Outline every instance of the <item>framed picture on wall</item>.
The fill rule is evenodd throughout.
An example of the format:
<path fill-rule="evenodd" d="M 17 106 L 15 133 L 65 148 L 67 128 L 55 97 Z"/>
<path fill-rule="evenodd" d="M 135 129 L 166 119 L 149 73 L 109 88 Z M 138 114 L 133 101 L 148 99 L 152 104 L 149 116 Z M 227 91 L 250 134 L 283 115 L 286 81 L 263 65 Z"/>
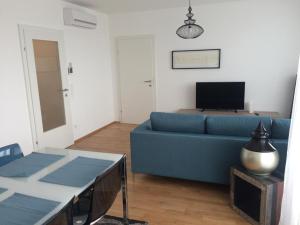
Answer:
<path fill-rule="evenodd" d="M 202 50 L 186 50 L 172 51 L 172 69 L 219 69 L 221 65 L 221 49 L 204 49 Z"/>

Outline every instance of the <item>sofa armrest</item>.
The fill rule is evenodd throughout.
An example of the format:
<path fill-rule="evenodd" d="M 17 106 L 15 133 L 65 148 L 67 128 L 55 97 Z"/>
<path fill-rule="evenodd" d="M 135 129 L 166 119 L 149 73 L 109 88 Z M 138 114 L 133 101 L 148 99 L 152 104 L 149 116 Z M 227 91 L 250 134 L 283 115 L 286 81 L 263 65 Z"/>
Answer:
<path fill-rule="evenodd" d="M 132 132 L 132 133 L 136 132 L 145 131 L 152 131 L 151 125 L 151 121 L 149 120 L 148 120 L 144 122 L 135 128 Z"/>

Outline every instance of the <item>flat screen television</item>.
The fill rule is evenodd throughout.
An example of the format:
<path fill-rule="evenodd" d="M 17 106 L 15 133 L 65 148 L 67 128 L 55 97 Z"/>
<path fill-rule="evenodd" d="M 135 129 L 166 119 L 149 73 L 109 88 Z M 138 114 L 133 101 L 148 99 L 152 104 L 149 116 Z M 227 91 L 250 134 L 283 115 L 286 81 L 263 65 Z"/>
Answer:
<path fill-rule="evenodd" d="M 204 109 L 229 110 L 244 110 L 245 86 L 245 82 L 197 82 L 196 85 L 196 108 L 206 110 Z"/>

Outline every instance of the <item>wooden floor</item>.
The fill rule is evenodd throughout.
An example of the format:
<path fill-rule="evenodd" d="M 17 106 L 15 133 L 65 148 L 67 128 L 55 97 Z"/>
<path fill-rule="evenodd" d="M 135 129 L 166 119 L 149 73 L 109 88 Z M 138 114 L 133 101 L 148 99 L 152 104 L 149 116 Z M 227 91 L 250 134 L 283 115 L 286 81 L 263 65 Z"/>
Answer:
<path fill-rule="evenodd" d="M 234 212 L 229 205 L 229 191 L 228 187 L 218 185 L 174 179 L 143 175 L 137 175 L 133 178 L 130 167 L 130 142 L 129 137 L 130 131 L 136 126 L 132 125 L 115 123 L 92 135 L 79 141 L 70 148 L 77 149 L 88 149 L 93 151 L 97 151 L 113 153 L 126 153 L 128 156 L 128 177 L 129 211 L 130 218 L 148 221 L 150 225 L 249 225 L 246 221 Z M 109 213 L 111 215 L 122 216 L 122 211 L 121 196 L 118 196 L 117 201 Z"/>

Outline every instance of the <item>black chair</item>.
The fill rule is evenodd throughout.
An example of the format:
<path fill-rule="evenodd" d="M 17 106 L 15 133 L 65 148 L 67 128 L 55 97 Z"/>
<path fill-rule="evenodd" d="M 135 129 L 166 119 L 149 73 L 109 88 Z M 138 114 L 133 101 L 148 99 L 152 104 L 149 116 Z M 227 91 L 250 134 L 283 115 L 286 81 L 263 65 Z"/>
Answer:
<path fill-rule="evenodd" d="M 45 225 L 73 225 L 73 209 L 74 197 L 60 212 L 48 221 Z"/>
<path fill-rule="evenodd" d="M 124 157 L 113 165 L 113 167 L 108 170 L 103 174 L 97 177 L 94 183 L 88 191 L 79 196 L 79 200 L 75 206 L 74 225 L 88 225 L 92 223 L 101 219 L 107 212 L 113 204 L 117 196 L 118 192 L 122 189 L 123 193 L 124 219 L 125 224 L 129 223 L 128 222 L 127 215 L 127 198 L 126 165 L 126 157 L 124 154 Z"/>
<path fill-rule="evenodd" d="M 14 144 L 6 146 L 0 148 L 0 166 L 3 166 L 17 159 L 24 157 L 23 153 L 19 145 L 20 144 Z"/>

